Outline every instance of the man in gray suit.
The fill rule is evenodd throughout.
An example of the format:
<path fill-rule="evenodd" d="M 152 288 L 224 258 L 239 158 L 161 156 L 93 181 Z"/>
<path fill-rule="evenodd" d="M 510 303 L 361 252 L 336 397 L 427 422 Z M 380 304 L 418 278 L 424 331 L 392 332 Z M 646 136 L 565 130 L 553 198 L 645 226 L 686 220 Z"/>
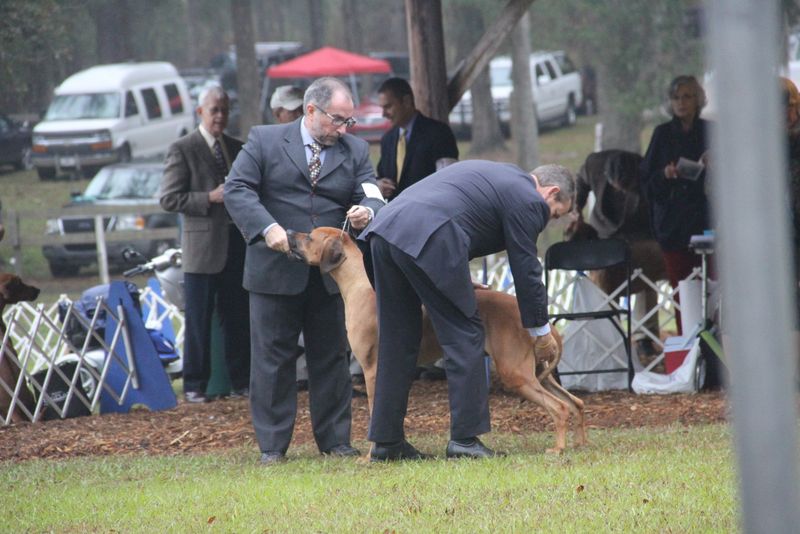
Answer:
<path fill-rule="evenodd" d="M 181 213 L 183 217 L 181 239 L 184 279 L 186 328 L 185 333 L 183 371 L 184 398 L 189 403 L 207 402 L 206 391 L 211 369 L 210 338 L 213 310 L 217 309 L 222 323 L 226 364 L 232 387 L 231 396 L 248 396 L 250 365 L 249 326 L 247 293 L 242 286 L 245 246 L 242 235 L 232 223 L 223 204 L 223 185 L 230 166 L 242 147 L 242 142 L 223 133 L 227 125 L 229 112 L 229 98 L 220 86 L 205 89 L 199 96 L 197 112 L 201 121 L 198 129 L 175 142 L 169 149 L 160 194 L 160 205 L 167 211 Z"/>
<path fill-rule="evenodd" d="M 558 348 L 549 328 L 546 291 L 541 279 L 542 269 L 536 254 L 536 239 L 551 218 L 557 218 L 570 210 L 575 192 L 574 176 L 565 168 L 555 165 L 540 166 L 529 174 L 514 165 L 475 160 L 456 163 L 409 187 L 382 210 L 360 239 L 368 239 L 372 254 L 379 319 L 379 355 L 369 439 L 375 442 L 370 454 L 373 462 L 426 458 L 404 439 L 404 420 L 421 337 L 422 323 L 421 307 L 423 303 L 443 350 L 449 392 L 452 435 L 445 452 L 448 458 L 468 457 L 481 458 L 497 455 L 477 438 L 490 430 L 487 386 L 484 365 L 484 332 L 478 311 L 469 265 L 472 258 L 507 250 L 523 326 L 535 337 L 534 347 L 537 357 L 551 359 Z"/>
<path fill-rule="evenodd" d="M 319 226 L 342 226 L 346 219 L 354 229 L 364 228 L 384 202 L 376 184 L 366 142 L 346 132 L 346 128 L 353 125 L 353 99 L 346 85 L 334 78 L 321 78 L 312 83 L 304 94 L 304 116 L 289 124 L 254 127 L 234 164 L 225 188 L 225 205 L 248 242 L 244 283 L 250 294 L 252 364 L 250 395 L 252 418 L 264 465 L 283 461 L 291 440 L 296 414 L 295 346 L 301 329 L 304 335 L 309 378 L 311 420 L 317 446 L 324 455 L 354 456 L 360 453 L 350 446 L 351 407 L 351 383 L 348 370 L 343 304 L 335 283 L 318 269 L 291 259 L 286 230 L 308 232 Z"/>

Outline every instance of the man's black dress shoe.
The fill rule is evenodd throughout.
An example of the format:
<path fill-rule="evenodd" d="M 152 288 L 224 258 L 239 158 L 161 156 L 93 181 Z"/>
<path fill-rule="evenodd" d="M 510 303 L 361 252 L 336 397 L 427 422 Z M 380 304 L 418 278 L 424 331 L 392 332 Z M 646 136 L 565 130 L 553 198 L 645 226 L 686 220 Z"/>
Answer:
<path fill-rule="evenodd" d="M 210 402 L 208 398 L 205 394 L 201 392 L 192 391 L 188 391 L 184 393 L 184 398 L 187 403 L 203 403 Z"/>
<path fill-rule="evenodd" d="M 405 440 L 394 443 L 375 443 L 372 447 L 370 454 L 370 462 L 398 461 L 403 460 L 422 460 L 434 458 L 428 454 L 422 453 Z"/>
<path fill-rule="evenodd" d="M 322 454 L 327 456 L 344 457 L 351 457 L 360 456 L 360 451 L 352 446 L 345 444 L 340 444 L 322 452 Z"/>
<path fill-rule="evenodd" d="M 446 458 L 487 458 L 501 456 L 505 456 L 505 453 L 495 451 L 487 447 L 477 438 L 472 438 L 461 440 L 450 440 L 446 449 Z"/>
<path fill-rule="evenodd" d="M 263 465 L 274 465 L 286 461 L 285 454 L 279 451 L 267 451 L 262 453 L 260 459 L 260 463 Z"/>

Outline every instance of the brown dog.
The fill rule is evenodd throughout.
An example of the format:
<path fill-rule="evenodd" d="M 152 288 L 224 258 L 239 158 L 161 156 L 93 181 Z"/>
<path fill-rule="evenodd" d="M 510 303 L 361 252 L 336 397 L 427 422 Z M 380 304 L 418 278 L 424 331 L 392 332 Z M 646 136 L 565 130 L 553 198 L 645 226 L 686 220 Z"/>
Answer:
<path fill-rule="evenodd" d="M 2 316 L 3 312 L 7 304 L 13 304 L 24 301 L 34 301 L 39 295 L 40 289 L 26 284 L 17 276 L 9 273 L 0 273 L 0 345 L 5 337 L 7 328 Z M 20 371 L 17 354 L 12 344 L 9 336 L 8 344 L 0 354 L 0 381 L 13 391 L 19 379 Z M 20 389 L 20 395 L 14 408 L 11 418 L 11 422 L 21 422 L 27 420 L 19 406 L 20 402 L 30 410 L 35 405 L 32 396 L 27 386 L 23 385 Z M 5 420 L 11 405 L 11 395 L 0 385 L 0 421 Z"/>
<path fill-rule="evenodd" d="M 486 351 L 493 359 L 497 371 L 504 385 L 526 399 L 544 408 L 555 421 L 556 446 L 548 451 L 559 453 L 565 448 L 569 415 L 571 411 L 576 417 L 575 438 L 576 446 L 587 443 L 582 401 L 561 387 L 550 374 L 559 361 L 536 362 L 532 338 L 523 327 L 515 297 L 505 293 L 477 288 L 476 295 L 480 314 L 486 334 Z M 292 253 L 312 265 L 318 265 L 323 273 L 329 273 L 338 284 L 344 303 L 348 339 L 352 350 L 363 369 L 371 411 L 376 377 L 378 349 L 378 332 L 376 298 L 364 269 L 362 255 L 356 244 L 338 228 L 315 228 L 311 233 L 287 232 Z M 418 364 L 430 363 L 442 357 L 442 350 L 436 338 L 430 321 L 425 318 Z"/>

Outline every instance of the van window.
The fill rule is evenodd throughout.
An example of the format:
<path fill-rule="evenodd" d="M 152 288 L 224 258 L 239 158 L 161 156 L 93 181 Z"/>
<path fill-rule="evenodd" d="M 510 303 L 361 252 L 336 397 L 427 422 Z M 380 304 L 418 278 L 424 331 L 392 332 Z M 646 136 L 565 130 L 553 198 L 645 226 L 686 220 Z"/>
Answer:
<path fill-rule="evenodd" d="M 147 115 L 149 119 L 161 118 L 162 114 L 158 99 L 154 89 L 143 89 L 141 93 L 145 104 Z"/>
<path fill-rule="evenodd" d="M 125 110 L 125 117 L 135 116 L 139 113 L 137 104 L 133 95 L 132 91 L 127 91 L 126 95 Z"/>
<path fill-rule="evenodd" d="M 96 93 L 94 94 L 68 94 L 55 96 L 48 109 L 44 120 L 64 120 L 95 119 L 116 118 L 120 117 L 120 93 Z"/>
<path fill-rule="evenodd" d="M 537 63 L 535 69 L 537 84 L 537 85 L 541 85 L 542 82 L 551 81 L 543 79 L 543 77 L 547 78 L 546 77 L 541 63 Z"/>
<path fill-rule="evenodd" d="M 174 84 L 168 84 L 164 86 L 167 97 L 170 109 L 172 114 L 178 114 L 183 112 L 183 103 L 180 94 L 176 85 Z"/>

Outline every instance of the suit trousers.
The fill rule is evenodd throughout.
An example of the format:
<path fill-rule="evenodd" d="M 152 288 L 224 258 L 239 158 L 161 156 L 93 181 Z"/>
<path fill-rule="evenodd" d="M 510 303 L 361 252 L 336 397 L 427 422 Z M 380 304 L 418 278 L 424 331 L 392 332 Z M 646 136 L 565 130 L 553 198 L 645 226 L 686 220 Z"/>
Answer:
<path fill-rule="evenodd" d="M 303 331 L 308 372 L 310 413 L 313 432 L 318 447 L 322 452 L 340 444 L 350 444 L 352 387 L 349 373 L 343 302 L 339 294 L 330 295 L 325 288 L 318 268 L 311 267 L 306 289 L 298 295 L 279 295 L 250 292 L 251 340 L 251 369 L 250 393 L 251 413 L 256 436 L 261 452 L 286 452 L 290 443 L 296 418 L 297 402 L 296 374 L 297 342 L 299 334 Z"/>
<path fill-rule="evenodd" d="M 248 293 L 242 286 L 242 279 L 246 245 L 240 232 L 231 223 L 227 260 L 222 271 L 214 274 L 194 273 L 184 273 L 185 311 L 186 329 L 185 333 L 183 370 L 184 390 L 204 393 L 210 377 L 211 367 L 210 341 L 213 310 L 217 310 L 221 321 L 224 340 L 225 359 L 232 387 L 237 390 L 248 386 L 250 373 L 249 316 Z"/>
<path fill-rule="evenodd" d="M 469 318 L 451 301 L 442 294 L 413 258 L 374 233 L 370 238 L 374 271 L 379 323 L 379 352 L 374 402 L 368 439 L 375 442 L 394 442 L 404 439 L 403 423 L 407 411 L 409 391 L 413 380 L 421 338 L 423 303 L 431 320 L 437 337 L 443 349 L 448 386 L 451 423 L 451 439 L 471 438 L 490 431 L 490 420 L 484 358 L 485 333 L 478 312 Z M 464 291 L 475 291 L 467 275 L 463 281 Z"/>

